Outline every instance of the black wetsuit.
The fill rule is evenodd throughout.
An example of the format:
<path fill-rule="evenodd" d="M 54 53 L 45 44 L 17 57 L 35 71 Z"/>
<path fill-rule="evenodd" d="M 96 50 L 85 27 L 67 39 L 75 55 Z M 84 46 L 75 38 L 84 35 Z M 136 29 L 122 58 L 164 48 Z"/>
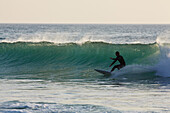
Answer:
<path fill-rule="evenodd" d="M 110 65 L 113 65 L 117 60 L 121 63 L 119 65 L 115 65 L 112 69 L 111 72 L 114 71 L 115 68 L 118 68 L 118 71 L 121 67 L 122 68 L 126 65 L 124 59 L 120 54 L 119 56 L 118 56 L 114 59 L 112 60 L 114 60 L 112 64 Z"/>
<path fill-rule="evenodd" d="M 122 56 L 120 55 L 116 57 L 115 62 L 118 60 L 120 63 L 120 65 L 125 66 L 126 65 L 124 60 Z"/>

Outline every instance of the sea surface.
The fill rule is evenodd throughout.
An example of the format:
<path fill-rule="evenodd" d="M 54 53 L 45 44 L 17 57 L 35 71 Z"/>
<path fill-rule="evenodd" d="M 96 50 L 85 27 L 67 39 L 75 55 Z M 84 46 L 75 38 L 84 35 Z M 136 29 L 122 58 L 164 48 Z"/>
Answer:
<path fill-rule="evenodd" d="M 0 113 L 140 113 L 170 113 L 170 25 L 126 25 L 84 24 L 0 24 Z M 115 70 L 111 76 L 104 76 L 93 69 L 100 69 L 110 71 L 111 67 L 108 66 L 113 62 L 109 57 L 115 57 L 115 51 L 119 51 L 124 58 L 127 65 L 120 70 Z"/>

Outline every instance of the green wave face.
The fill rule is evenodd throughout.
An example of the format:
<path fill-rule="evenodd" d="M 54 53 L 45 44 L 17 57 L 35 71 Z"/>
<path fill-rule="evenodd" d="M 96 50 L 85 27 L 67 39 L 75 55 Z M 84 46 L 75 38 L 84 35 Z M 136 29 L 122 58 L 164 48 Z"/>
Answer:
<path fill-rule="evenodd" d="M 159 47 L 155 44 L 116 44 L 98 43 L 94 43 L 88 42 L 82 45 L 72 44 L 74 43 L 58 45 L 51 43 L 41 42 L 43 43 L 25 43 L 19 42 L 21 43 L 0 43 L 0 75 L 15 75 L 18 77 L 25 74 L 24 78 L 31 77 L 26 75 L 31 75 L 32 78 L 42 76 L 46 78 L 50 75 L 54 75 L 60 78 L 65 77 L 72 78 L 76 78 L 87 77 L 87 75 L 93 75 L 94 73 L 93 68 L 97 68 L 109 70 L 108 66 L 113 62 L 108 58 L 115 57 L 115 51 L 119 51 L 122 56 L 123 56 L 125 60 L 127 65 L 137 64 L 144 65 L 153 65 L 155 62 L 154 57 L 155 59 L 158 57 Z"/>

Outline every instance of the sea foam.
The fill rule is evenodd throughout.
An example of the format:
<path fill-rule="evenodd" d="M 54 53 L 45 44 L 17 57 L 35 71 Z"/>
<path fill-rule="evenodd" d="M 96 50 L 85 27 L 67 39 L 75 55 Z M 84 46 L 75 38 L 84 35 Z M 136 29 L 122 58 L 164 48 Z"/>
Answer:
<path fill-rule="evenodd" d="M 155 74 L 160 75 L 166 77 L 170 77 L 170 69 L 169 71 L 170 67 L 170 31 L 166 31 L 168 32 L 163 33 L 159 36 L 157 38 L 157 40 L 156 40 L 159 45 L 160 51 L 160 57 L 159 62 L 155 67 L 157 71 L 157 73 Z"/>

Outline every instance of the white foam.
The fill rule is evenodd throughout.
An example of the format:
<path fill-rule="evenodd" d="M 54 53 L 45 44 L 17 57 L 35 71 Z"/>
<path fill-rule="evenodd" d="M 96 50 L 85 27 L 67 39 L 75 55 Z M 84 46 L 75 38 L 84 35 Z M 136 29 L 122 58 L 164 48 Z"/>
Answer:
<path fill-rule="evenodd" d="M 155 68 L 157 71 L 157 73 L 156 74 L 160 76 L 169 77 L 170 77 L 170 31 L 166 31 L 168 32 L 163 33 L 159 36 L 158 36 L 157 40 L 156 40 L 159 45 L 160 49 L 160 58 L 158 63 L 155 67 Z"/>
<path fill-rule="evenodd" d="M 170 44 L 170 31 L 167 31 L 161 34 L 157 37 L 156 41 L 159 45 L 166 44 Z"/>
<path fill-rule="evenodd" d="M 114 75 L 110 78 L 122 78 L 120 77 L 126 78 L 127 77 L 129 79 L 134 78 L 132 79 L 136 78 L 134 79 L 141 78 L 143 77 L 139 75 L 144 75 L 142 74 L 147 73 L 154 72 L 154 71 L 151 66 L 141 65 L 134 64 L 132 65 L 128 65 L 123 68 L 120 70 L 112 72 L 112 75 Z"/>

